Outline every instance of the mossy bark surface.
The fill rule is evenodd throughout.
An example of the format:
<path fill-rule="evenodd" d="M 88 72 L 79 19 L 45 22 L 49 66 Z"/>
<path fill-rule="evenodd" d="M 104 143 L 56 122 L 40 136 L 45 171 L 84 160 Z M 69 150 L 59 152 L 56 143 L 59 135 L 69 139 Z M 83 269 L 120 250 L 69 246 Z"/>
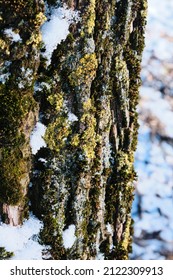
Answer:
<path fill-rule="evenodd" d="M 29 143 L 29 138 L 38 114 L 38 106 L 33 97 L 33 88 L 37 73 L 39 62 L 39 45 L 41 41 L 40 32 L 40 25 L 45 18 L 43 2 L 34 0 L 26 1 L 22 0 L 18 1 L 0 1 L 0 59 L 2 80 L 0 86 L 0 211 L 3 221 L 12 225 L 17 225 L 22 223 L 23 217 L 27 214 L 26 203 L 27 188 L 30 180 L 29 175 L 31 164 L 31 155 Z"/>
<path fill-rule="evenodd" d="M 142 53 L 144 46 L 144 32 L 146 21 L 147 0 L 100 1 L 102 0 L 56 1 L 52 0 L 47 1 L 48 6 L 65 3 L 70 8 L 79 12 L 80 20 L 71 24 L 68 37 L 59 44 L 53 53 L 50 65 L 46 66 L 45 61 L 42 56 L 39 69 L 40 27 L 45 18 L 44 14 L 43 1 L 22 1 L 0 1 L 2 11 L 6 11 L 4 19 L 1 14 L 1 37 L 0 41 L 3 70 L 10 73 L 7 79 L 0 86 L 1 103 L 0 116 L 2 131 L 0 135 L 0 204 L 5 221 L 14 224 L 22 220 L 25 203 L 31 163 L 31 156 L 29 144 L 29 137 L 35 121 L 38 117 L 38 103 L 41 120 L 47 127 L 45 137 L 47 147 L 40 149 L 34 158 L 33 169 L 31 181 L 32 185 L 30 194 L 31 202 L 31 209 L 43 222 L 43 228 L 40 234 L 40 238 L 43 243 L 49 246 L 49 257 L 53 259 L 95 259 L 101 256 L 105 259 L 127 259 L 131 248 L 132 227 L 131 208 L 133 199 L 135 174 L 133 163 L 136 146 L 138 125 L 136 108 L 138 101 L 138 91 L 140 84 L 140 68 Z M 75 240 L 71 247 L 64 246 L 63 233 L 71 225 L 75 225 Z M 11 42 L 4 32 L 5 28 L 11 28 L 14 32 L 18 31 L 22 40 L 17 42 Z M 48 86 L 43 87 L 41 92 L 35 92 L 35 100 L 33 96 L 33 86 L 37 78 L 37 83 L 46 82 Z M 14 207 L 18 214 L 18 221 L 14 222 Z M 7 16 L 12 10 L 14 11 L 13 16 Z M 10 209 L 13 213 L 10 219 Z"/>
<path fill-rule="evenodd" d="M 136 177 L 133 165 L 137 139 L 137 131 L 138 127 L 136 107 L 138 102 L 138 91 L 140 84 L 140 68 L 142 51 L 144 47 L 144 30 L 146 22 L 146 14 L 147 2 L 143 0 L 133 1 L 126 0 L 122 1 L 63 1 L 73 9 L 77 9 L 80 13 L 80 21 L 72 24 L 70 28 L 70 32 L 65 41 L 58 45 L 52 56 L 51 64 L 48 68 L 43 70 L 42 76 L 49 84 L 49 90 L 44 92 L 43 101 L 47 100 L 47 105 L 42 107 L 45 115 L 42 120 L 47 126 L 45 138 L 48 147 L 41 150 L 34 160 L 37 171 L 33 177 L 33 210 L 43 220 L 44 226 L 40 236 L 44 243 L 50 246 L 50 251 L 52 259 L 95 259 L 101 255 L 105 259 L 127 259 L 131 248 L 132 227 L 131 210 L 134 192 L 134 181 Z M 65 248 L 63 241 L 63 233 L 71 224 L 75 225 L 75 243 L 69 248 Z M 39 164 L 39 157 L 46 159 L 46 163 Z M 69 114 L 75 114 L 73 121 L 69 119 Z M 36 203 L 38 195 L 41 199 Z"/>

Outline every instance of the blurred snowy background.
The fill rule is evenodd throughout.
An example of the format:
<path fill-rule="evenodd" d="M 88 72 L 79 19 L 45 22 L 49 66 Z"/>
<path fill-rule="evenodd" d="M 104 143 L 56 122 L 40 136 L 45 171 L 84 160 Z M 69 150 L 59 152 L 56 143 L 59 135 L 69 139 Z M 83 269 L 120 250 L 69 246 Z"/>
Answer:
<path fill-rule="evenodd" d="M 148 0 L 148 21 L 146 35 L 146 47 L 143 55 L 142 72 L 141 74 L 143 83 L 140 92 L 140 100 L 138 109 L 140 126 L 139 133 L 139 141 L 136 156 L 135 166 L 138 174 L 138 181 L 136 185 L 136 195 L 133 207 L 134 229 L 134 236 L 133 253 L 130 259 L 152 259 L 156 260 L 163 259 L 173 259 L 173 0 Z"/>

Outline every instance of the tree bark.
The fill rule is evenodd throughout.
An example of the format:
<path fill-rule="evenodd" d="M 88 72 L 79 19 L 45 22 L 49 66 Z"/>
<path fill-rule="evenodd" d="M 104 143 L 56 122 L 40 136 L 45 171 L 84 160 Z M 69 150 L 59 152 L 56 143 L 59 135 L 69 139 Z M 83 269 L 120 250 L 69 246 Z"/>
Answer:
<path fill-rule="evenodd" d="M 44 226 L 40 235 L 42 242 L 49 246 L 49 256 L 53 259 L 94 259 L 98 258 L 111 259 L 127 259 L 131 248 L 132 228 L 131 209 L 134 192 L 134 181 L 136 177 L 133 164 L 137 140 L 137 131 L 138 127 L 136 107 L 138 102 L 138 91 L 140 84 L 140 68 L 142 53 L 144 46 L 144 30 L 146 22 L 146 16 L 147 0 L 100 1 L 90 0 L 70 1 L 59 1 L 66 4 L 71 8 L 79 11 L 80 20 L 70 25 L 70 32 L 65 41 L 61 42 L 53 53 L 50 66 L 46 67 L 42 57 L 38 71 L 35 63 L 28 66 L 37 74 L 39 83 L 46 81 L 48 85 L 41 94 L 36 92 L 35 96 L 40 106 L 40 116 L 42 121 L 47 127 L 45 138 L 48 147 L 39 150 L 34 159 L 31 196 L 31 209 L 43 222 Z M 1 204 L 14 205 L 21 205 L 21 200 L 25 195 L 29 179 L 24 184 L 23 192 L 21 189 L 21 176 L 25 173 L 27 179 L 28 177 L 30 157 L 28 140 L 37 110 L 29 106 L 17 125 L 13 133 L 15 141 L 15 150 L 8 134 L 12 129 L 6 129 L 16 114 L 10 116 L 9 104 L 6 104 L 7 117 L 2 116 L 2 146 L 1 179 L 8 183 L 10 192 L 4 194 L 4 185 L 0 188 Z M 26 152 L 25 156 L 18 156 L 27 166 L 24 172 L 19 173 L 14 172 L 12 179 L 6 165 L 10 157 L 14 160 L 13 167 L 18 168 L 18 163 L 13 158 L 13 152 L 22 154 L 23 148 Z M 30 42 L 24 50 L 23 54 L 29 53 L 32 62 L 35 52 L 38 54 L 38 46 L 34 48 L 34 42 Z M 69 246 L 64 245 L 64 234 L 69 232 L 73 228 L 74 242 Z M 18 81 L 20 74 L 12 74 L 21 62 L 21 56 L 11 71 L 14 81 Z M 20 194 L 19 198 L 13 201 L 9 198 L 18 185 L 17 194 Z M 35 3 L 37 12 L 43 9 L 41 1 L 28 1 Z M 23 146 L 16 141 L 18 134 L 24 135 Z M 29 113 L 32 120 L 29 124 L 29 134 L 25 134 Z M 25 92 L 33 100 L 31 96 L 33 89 L 26 87 Z M 11 92 L 11 88 L 19 85 L 14 83 L 9 85 L 7 81 L 8 91 Z M 15 100 L 19 100 L 23 94 L 22 90 Z M 28 63 L 28 59 L 24 54 L 22 59 Z M 48 0 L 49 5 L 55 4 L 53 0 Z M 36 33 L 39 34 L 39 23 L 36 28 Z M 27 15 L 30 19 L 31 11 Z M 19 16 L 18 11 L 16 15 L 17 20 Z M 6 89 L 3 97 L 5 101 Z M 14 98 L 13 92 L 10 98 Z M 7 213 L 8 220 L 10 215 Z"/>
<path fill-rule="evenodd" d="M 33 210 L 38 216 L 43 218 L 44 227 L 41 233 L 42 241 L 49 246 L 52 259 L 95 259 L 101 256 L 106 259 L 127 259 L 131 248 L 132 228 L 131 209 L 134 192 L 134 187 L 133 183 L 136 177 L 133 165 L 137 139 L 137 116 L 136 107 L 138 100 L 138 90 L 140 83 L 140 68 L 142 51 L 144 46 L 144 29 L 146 21 L 146 1 L 92 1 L 64 1 L 72 8 L 80 11 L 81 20 L 71 25 L 70 32 L 65 41 L 58 45 L 52 56 L 51 65 L 44 73 L 47 81 L 51 78 L 49 85 L 50 90 L 46 93 L 48 102 L 47 107 L 44 111 L 45 117 L 42 121 L 48 126 L 45 137 L 48 147 L 41 150 L 35 159 L 38 172 L 33 177 Z M 72 225 L 75 230 L 75 237 L 74 242 L 68 249 L 64 244 L 63 235 Z M 46 159 L 46 163 L 39 164 L 39 157 Z M 69 114 L 73 114 L 73 121 L 69 119 Z M 37 197 L 41 198 L 37 204 Z"/>
<path fill-rule="evenodd" d="M 0 45 L 1 82 L 0 87 L 0 212 L 3 221 L 12 225 L 17 225 L 21 224 L 24 217 L 27 216 L 27 195 L 30 178 L 29 174 L 31 166 L 31 155 L 29 142 L 29 138 L 38 114 L 38 106 L 33 97 L 33 88 L 39 63 L 39 46 L 41 41 L 40 32 L 40 24 L 45 20 L 44 11 L 44 4 L 41 0 L 19 1 L 8 0 L 6 1 L 0 1 L 0 28 L 1 32 Z"/>

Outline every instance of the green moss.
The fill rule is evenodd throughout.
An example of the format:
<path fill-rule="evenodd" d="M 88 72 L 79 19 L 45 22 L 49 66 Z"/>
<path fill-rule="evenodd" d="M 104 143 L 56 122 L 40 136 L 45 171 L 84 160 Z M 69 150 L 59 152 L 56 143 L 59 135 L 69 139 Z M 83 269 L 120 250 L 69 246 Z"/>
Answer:
<path fill-rule="evenodd" d="M 23 175 L 28 172 L 27 165 L 25 159 L 23 159 L 21 151 L 18 148 L 14 149 L 4 148 L 1 150 L 1 154 L 0 171 L 0 179 L 1 183 L 0 190 L 0 199 L 1 203 L 6 203 L 10 205 L 16 205 L 23 201 L 24 201 L 24 195 L 25 191 L 24 189 L 26 186 L 23 187 L 21 184 L 21 180 Z"/>
<path fill-rule="evenodd" d="M 132 173 L 133 169 L 134 156 L 132 152 L 130 153 L 120 152 L 117 156 L 117 172 L 119 175 L 121 177 L 125 179 L 128 177 L 128 180 L 129 178 L 130 180 L 129 175 Z M 133 175 L 132 178 L 130 179 L 133 179 Z"/>
<path fill-rule="evenodd" d="M 3 143 L 6 142 L 15 144 L 18 140 L 19 128 L 21 128 L 23 123 L 24 123 L 27 118 L 29 111 L 35 111 L 37 107 L 37 105 L 31 94 L 31 90 L 27 89 L 22 92 L 15 88 L 15 86 L 11 80 L 10 79 L 6 85 L 1 85 L 0 88 L 0 97 L 1 101 L 0 108 L 0 125 L 2 129 L 1 131 L 1 135 Z"/>
<path fill-rule="evenodd" d="M 109 255 L 107 258 L 107 259 L 112 260 L 128 260 L 128 250 L 127 250 L 122 246 L 121 241 L 113 250 Z"/>
<path fill-rule="evenodd" d="M 108 238 L 107 238 L 102 242 L 101 243 L 99 247 L 100 251 L 100 252 L 104 254 L 106 257 L 105 258 L 106 260 L 109 259 L 109 257 L 108 257 L 110 254 L 110 243 Z M 110 258 L 110 259 L 114 259 L 112 258 Z"/>
<path fill-rule="evenodd" d="M 47 0 L 47 2 L 49 5 L 56 6 L 57 4 L 57 0 Z"/>
<path fill-rule="evenodd" d="M 81 230 L 81 234 L 79 234 L 83 236 L 83 243 L 84 247 L 87 246 L 89 237 L 88 232 L 88 227 L 90 212 L 90 202 L 88 201 L 86 201 L 83 208 L 82 214 L 82 218 L 81 229 L 80 228 L 79 233 Z"/>
<path fill-rule="evenodd" d="M 0 247 L 0 260 L 4 260 L 9 259 L 13 256 L 15 255 L 13 254 L 15 253 L 6 251 L 4 247 Z"/>
<path fill-rule="evenodd" d="M 0 43 L 3 50 L 0 54 L 5 63 L 7 59 L 11 62 L 8 70 L 10 74 L 8 79 L 5 83 L 0 85 L 0 125 L 1 129 L 0 138 L 1 155 L 0 168 L 0 178 L 1 182 L 0 187 L 0 199 L 1 203 L 6 203 L 10 205 L 18 205 L 23 209 L 23 214 L 21 214 L 21 221 L 22 219 L 22 215 L 26 216 L 27 208 L 23 205 L 27 204 L 26 196 L 29 173 L 31 163 L 30 160 L 29 135 L 33 125 L 34 125 L 34 117 L 38 108 L 38 107 L 33 97 L 33 89 L 37 68 L 39 62 L 36 58 L 39 51 L 37 46 L 37 41 L 40 35 L 39 29 L 42 22 L 43 24 L 44 14 L 43 2 L 38 4 L 36 0 L 23 1 L 25 0 L 15 1 L 6 0 L 1 5 L 1 10 L 3 15 L 2 22 L 2 34 L 6 26 L 9 26 L 15 32 L 20 34 L 21 40 L 20 42 L 11 42 L 4 33 Z M 23 69 L 28 69 L 28 77 L 25 77 Z M 13 44 L 13 48 L 11 48 L 10 44 Z M 8 49 L 11 52 L 7 53 Z M 2 42 L 5 41 L 6 45 Z"/>
<path fill-rule="evenodd" d="M 143 29 L 140 25 L 141 19 L 143 22 L 144 12 L 140 12 L 140 6 L 144 1 L 90 1 L 77 3 L 81 10 L 81 22 L 71 25 L 69 37 L 58 46 L 54 52 L 48 76 L 53 78 L 51 91 L 46 93 L 50 107 L 49 114 L 49 123 L 46 135 L 46 142 L 53 151 L 49 163 L 53 171 L 51 179 L 47 186 L 43 195 L 47 205 L 51 200 L 51 207 L 44 214 L 44 233 L 43 240 L 50 246 L 53 258 L 96 258 L 96 242 L 100 233 L 101 251 L 105 253 L 105 259 L 127 259 L 130 248 L 132 230 L 130 214 L 133 197 L 133 182 L 136 177 L 133 165 L 134 158 L 133 154 L 135 149 L 137 137 L 137 120 L 136 107 L 138 100 L 138 94 L 141 53 L 143 46 Z M 76 233 L 77 241 L 71 249 L 65 250 L 62 243 L 62 230 L 68 226 L 72 220 L 76 227 Z M 101 197 L 106 189 L 105 210 L 105 224 L 100 224 L 100 209 L 102 205 Z M 76 113 L 78 117 L 78 122 L 69 122 L 67 118 L 68 110 Z M 104 235 L 104 228 L 108 222 L 114 231 L 113 237 Z M 78 210 L 76 201 L 80 196 L 83 200 L 80 205 L 80 219 L 76 221 L 76 216 Z M 87 46 L 91 37 L 95 46 L 94 52 Z M 105 143 L 108 139 L 111 147 L 110 152 L 106 147 Z M 50 189 L 56 194 L 47 194 Z M 130 33 L 131 23 L 133 23 L 133 29 Z M 60 192 L 64 188 L 66 192 Z M 73 4 L 69 0 L 69 5 Z M 116 132 L 112 131 L 116 127 Z"/>
<path fill-rule="evenodd" d="M 63 243 L 61 231 L 60 231 L 58 223 L 57 218 L 53 218 L 53 217 L 49 212 L 48 214 L 44 216 L 43 220 L 44 226 L 40 233 L 40 242 L 44 244 L 50 246 L 51 244 L 51 248 L 46 250 L 47 251 L 51 254 L 52 258 L 57 260 L 58 259 L 65 259 L 64 254 L 65 256 L 65 250 L 63 246 Z"/>

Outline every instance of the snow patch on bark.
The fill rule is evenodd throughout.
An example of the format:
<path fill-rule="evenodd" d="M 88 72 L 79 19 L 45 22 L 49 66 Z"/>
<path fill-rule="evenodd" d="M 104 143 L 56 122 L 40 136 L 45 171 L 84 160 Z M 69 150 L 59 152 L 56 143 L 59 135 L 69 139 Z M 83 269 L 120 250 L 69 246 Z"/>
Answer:
<path fill-rule="evenodd" d="M 9 29 L 5 29 L 4 33 L 13 41 L 11 42 L 17 42 L 22 41 L 22 40 L 19 34 L 14 32 L 12 29 L 13 28 L 7 28 Z"/>
<path fill-rule="evenodd" d="M 61 41 L 66 39 L 66 38 L 69 33 L 69 27 L 71 23 L 75 20 L 79 20 L 79 18 L 78 13 L 72 10 L 65 7 L 61 8 L 56 8 L 52 9 L 50 18 L 44 23 L 41 30 L 42 32 L 42 38 L 46 48 L 44 55 L 47 59 L 48 60 L 48 64 L 50 64 L 51 58 L 53 52 Z"/>
<path fill-rule="evenodd" d="M 67 229 L 63 231 L 63 240 L 64 246 L 67 250 L 67 248 L 71 248 L 76 240 L 75 231 L 75 225 L 73 224 L 71 225 L 67 228 Z"/>
<path fill-rule="evenodd" d="M 4 247 L 8 251 L 14 252 L 14 257 L 11 258 L 14 260 L 24 260 L 28 259 L 33 260 L 37 260 L 42 259 L 42 251 L 44 248 L 44 246 L 41 246 L 38 242 L 38 234 L 42 226 L 42 224 L 35 216 L 31 215 L 30 215 L 29 219 L 25 221 L 23 225 L 21 226 L 16 226 L 16 227 L 8 225 L 2 223 L 0 226 L 0 247 Z"/>
<path fill-rule="evenodd" d="M 32 154 L 36 154 L 38 150 L 42 147 L 46 147 L 46 144 L 43 138 L 45 134 L 46 128 L 46 126 L 42 124 L 42 123 L 38 121 L 36 124 L 36 125 L 30 137 L 30 143 L 32 151 Z"/>

